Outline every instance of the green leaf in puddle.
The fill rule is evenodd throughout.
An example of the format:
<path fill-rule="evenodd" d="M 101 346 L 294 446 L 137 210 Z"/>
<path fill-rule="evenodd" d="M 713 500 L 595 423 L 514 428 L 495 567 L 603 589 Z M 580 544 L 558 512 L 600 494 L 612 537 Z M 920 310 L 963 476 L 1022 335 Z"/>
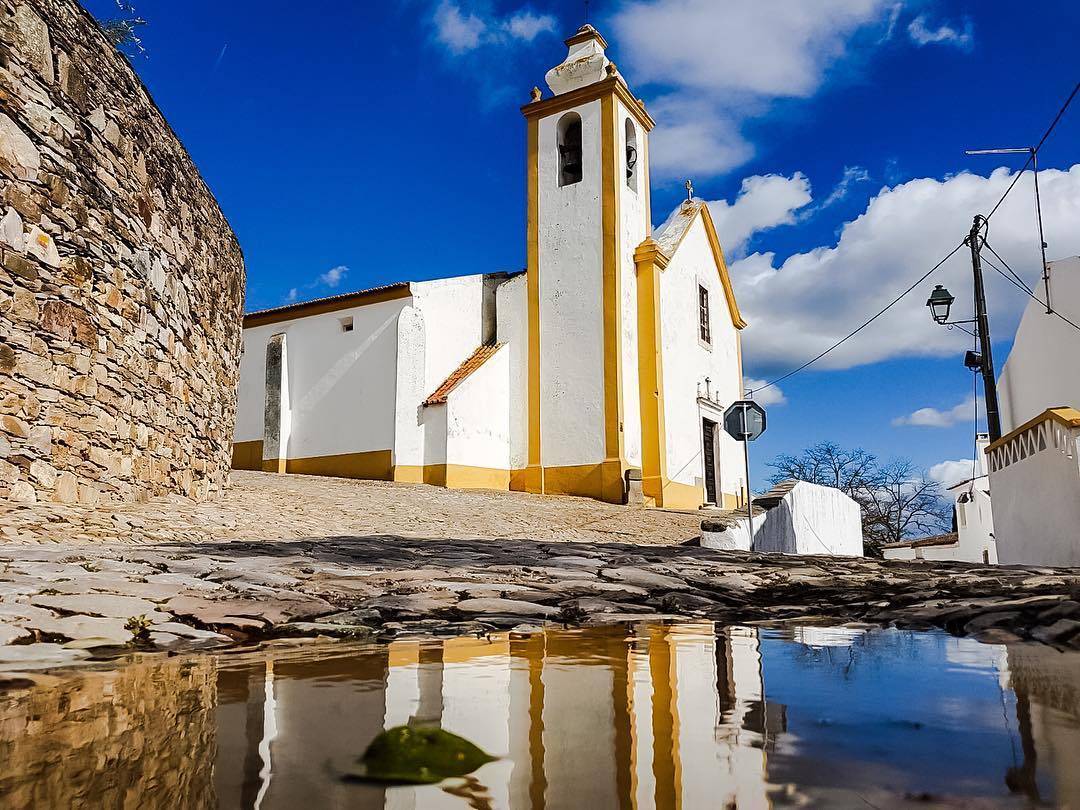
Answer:
<path fill-rule="evenodd" d="M 369 781 L 415 784 L 435 784 L 446 778 L 463 776 L 496 759 L 466 739 L 438 728 L 416 728 L 401 726 L 381 732 L 372 742 L 357 763 L 356 769 L 347 774 L 345 778 Z"/>

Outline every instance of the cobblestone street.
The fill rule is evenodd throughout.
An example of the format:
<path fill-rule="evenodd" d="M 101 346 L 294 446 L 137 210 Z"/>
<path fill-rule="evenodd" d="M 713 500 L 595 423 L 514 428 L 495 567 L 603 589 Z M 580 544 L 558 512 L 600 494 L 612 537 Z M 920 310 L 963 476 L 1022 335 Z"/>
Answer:
<path fill-rule="evenodd" d="M 107 541 L 142 543 L 244 540 L 248 541 L 391 534 L 409 537 L 465 538 L 530 538 L 540 540 L 591 542 L 613 541 L 658 544 L 679 543 L 699 536 L 700 514 L 689 512 L 631 510 L 582 498 L 536 496 L 520 493 L 452 490 L 432 486 L 234 471 L 230 490 L 216 500 L 199 503 L 178 496 L 140 504 L 104 504 L 97 507 L 43 503 L 28 506 L 7 504 L 0 508 L 0 531 L 8 541 L 78 543 Z"/>
<path fill-rule="evenodd" d="M 480 633 L 513 627 L 523 633 L 543 624 L 610 624 L 690 617 L 728 622 L 866 623 L 921 628 L 937 627 L 995 642 L 1030 639 L 1063 647 L 1080 645 L 1080 578 L 1074 570 L 723 552 L 682 544 L 697 534 L 699 514 L 627 509 L 584 500 L 247 473 L 238 475 L 228 496 L 212 504 L 177 500 L 99 509 L 38 505 L 5 512 L 2 523 L 9 540 L 0 543 L 0 672 L 12 673 L 87 662 L 136 649 L 179 650 L 220 646 L 278 635 L 379 636 Z"/>

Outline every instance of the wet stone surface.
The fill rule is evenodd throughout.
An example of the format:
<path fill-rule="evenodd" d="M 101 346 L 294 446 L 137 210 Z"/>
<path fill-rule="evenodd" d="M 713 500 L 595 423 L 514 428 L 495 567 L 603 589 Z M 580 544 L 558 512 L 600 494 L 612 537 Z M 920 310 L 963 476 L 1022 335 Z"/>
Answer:
<path fill-rule="evenodd" d="M 849 622 L 923 629 L 935 627 L 999 644 L 1026 638 L 1060 647 L 1080 647 L 1080 571 L 748 554 L 691 547 L 512 539 L 426 539 L 381 535 L 254 543 L 239 541 L 139 545 L 107 543 L 69 547 L 0 543 L 0 627 L 4 643 L 0 666 L 7 671 L 76 664 L 87 659 L 86 650 L 123 645 L 142 627 L 141 648 L 203 648 L 277 635 L 374 636 L 385 640 L 416 635 L 452 635 L 561 624 L 587 625 L 694 618 L 764 624 L 797 620 L 803 624 Z"/>

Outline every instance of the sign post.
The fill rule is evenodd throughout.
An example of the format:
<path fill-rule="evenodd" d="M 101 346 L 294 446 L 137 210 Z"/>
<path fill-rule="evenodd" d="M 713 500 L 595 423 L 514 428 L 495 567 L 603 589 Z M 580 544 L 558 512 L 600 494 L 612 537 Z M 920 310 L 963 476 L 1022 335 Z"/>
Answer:
<path fill-rule="evenodd" d="M 752 504 L 750 486 L 749 443 L 763 434 L 766 428 L 766 413 L 760 405 L 751 400 L 742 400 L 734 403 L 725 410 L 723 420 L 725 431 L 733 438 L 743 443 L 746 480 L 746 506 L 749 525 L 749 531 L 752 551 L 754 538 L 753 527 Z"/>

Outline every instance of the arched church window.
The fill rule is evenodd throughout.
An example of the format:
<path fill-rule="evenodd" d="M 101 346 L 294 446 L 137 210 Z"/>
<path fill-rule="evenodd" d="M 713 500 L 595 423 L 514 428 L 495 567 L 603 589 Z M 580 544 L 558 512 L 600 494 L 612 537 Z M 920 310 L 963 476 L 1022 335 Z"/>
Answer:
<path fill-rule="evenodd" d="M 639 155 L 637 146 L 636 129 L 631 120 L 627 117 L 625 124 L 626 180 L 628 187 L 637 192 L 638 165 Z"/>
<path fill-rule="evenodd" d="M 559 120 L 557 131 L 559 160 L 559 186 L 566 186 L 580 182 L 583 176 L 582 159 L 582 119 L 577 113 L 569 112 Z"/>

